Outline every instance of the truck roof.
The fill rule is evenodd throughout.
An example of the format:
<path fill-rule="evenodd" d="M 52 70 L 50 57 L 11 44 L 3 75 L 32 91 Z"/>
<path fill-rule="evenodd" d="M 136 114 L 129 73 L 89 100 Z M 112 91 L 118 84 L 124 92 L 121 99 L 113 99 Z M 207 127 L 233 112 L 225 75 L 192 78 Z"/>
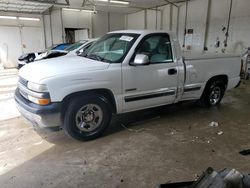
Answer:
<path fill-rule="evenodd" d="M 108 33 L 133 33 L 138 34 L 142 34 L 146 35 L 144 34 L 160 33 L 165 33 L 172 34 L 173 32 L 162 30 L 120 30 L 116 31 L 113 31 Z"/>

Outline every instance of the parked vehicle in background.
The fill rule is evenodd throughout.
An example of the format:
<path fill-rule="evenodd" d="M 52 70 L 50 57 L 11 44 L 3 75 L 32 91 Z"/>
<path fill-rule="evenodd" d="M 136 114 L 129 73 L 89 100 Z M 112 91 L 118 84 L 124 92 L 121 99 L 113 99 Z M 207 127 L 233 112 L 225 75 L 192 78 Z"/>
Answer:
<path fill-rule="evenodd" d="M 65 50 L 69 52 L 65 55 L 67 56 L 71 56 L 74 55 L 72 56 L 78 55 L 83 53 L 87 50 L 88 50 L 90 46 L 94 44 L 98 39 L 97 38 L 95 39 L 88 39 L 88 41 L 87 42 L 80 45 L 70 46 L 66 49 Z M 78 48 L 75 48 L 76 47 Z"/>
<path fill-rule="evenodd" d="M 18 67 L 20 68 L 24 65 L 30 63 L 34 61 L 36 61 L 44 59 L 49 59 L 53 58 L 67 55 L 68 56 L 75 56 L 81 53 L 82 53 L 90 47 L 97 39 L 86 39 L 88 40 L 83 40 L 67 46 L 64 50 L 59 50 L 59 48 L 50 50 L 47 51 L 38 55 L 37 56 L 33 61 L 29 61 L 28 63 L 23 62 L 25 61 L 20 61 Z"/>
<path fill-rule="evenodd" d="M 237 86 L 240 81 L 241 58 L 237 55 L 225 55 L 212 54 L 189 56 L 183 57 L 179 42 L 175 34 L 170 32 L 160 31 L 132 30 L 109 32 L 97 41 L 84 53 L 79 56 L 67 56 L 38 62 L 30 64 L 22 68 L 19 73 L 19 84 L 15 94 L 15 99 L 19 110 L 23 116 L 33 123 L 43 127 L 62 127 L 68 135 L 76 139 L 83 140 L 87 140 L 96 138 L 103 134 L 110 122 L 112 113 L 118 114 L 170 104 L 176 103 L 187 100 L 200 100 L 205 106 L 215 106 L 220 104 L 225 92 Z"/>
<path fill-rule="evenodd" d="M 19 69 L 26 64 L 27 64 L 36 60 L 39 60 L 46 56 L 48 52 L 52 51 L 53 50 L 63 50 L 69 46 L 71 45 L 67 43 L 61 43 L 63 44 L 58 44 L 50 47 L 45 50 L 42 52 L 36 52 L 28 53 L 21 55 L 18 59 L 18 69 Z"/>

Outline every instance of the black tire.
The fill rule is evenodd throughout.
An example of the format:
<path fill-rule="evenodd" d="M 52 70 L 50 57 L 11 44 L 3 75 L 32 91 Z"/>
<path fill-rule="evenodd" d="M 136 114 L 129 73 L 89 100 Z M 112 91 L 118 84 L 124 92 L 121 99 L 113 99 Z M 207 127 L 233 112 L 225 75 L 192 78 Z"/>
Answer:
<path fill-rule="evenodd" d="M 63 129 L 65 130 L 66 134 L 73 138 L 81 141 L 85 141 L 94 139 L 100 137 L 108 126 L 110 122 L 111 116 L 111 109 L 105 97 L 99 95 L 95 95 L 91 94 L 93 95 L 88 95 L 76 98 L 72 100 L 69 104 L 67 109 L 65 113 Z M 86 125 L 83 121 L 84 126 L 80 126 L 84 130 L 80 130 L 79 124 L 83 125 L 82 124 L 77 122 L 79 118 L 78 114 L 81 112 L 81 114 L 85 114 L 86 109 L 84 112 L 80 110 L 86 106 L 87 105 L 94 105 L 95 109 L 97 106 L 99 110 L 99 112 L 102 111 L 103 115 L 99 125 L 93 130 L 91 131 L 85 131 L 85 126 L 87 127 L 87 123 Z M 82 115 L 82 118 L 80 118 L 81 123 L 86 116 Z"/>
<path fill-rule="evenodd" d="M 200 100 L 201 104 L 203 104 L 205 106 L 210 107 L 219 105 L 224 95 L 226 89 L 226 85 L 224 81 L 220 80 L 215 80 L 211 82 L 205 87 L 205 89 Z M 215 96 L 217 97 L 212 97 Z"/>

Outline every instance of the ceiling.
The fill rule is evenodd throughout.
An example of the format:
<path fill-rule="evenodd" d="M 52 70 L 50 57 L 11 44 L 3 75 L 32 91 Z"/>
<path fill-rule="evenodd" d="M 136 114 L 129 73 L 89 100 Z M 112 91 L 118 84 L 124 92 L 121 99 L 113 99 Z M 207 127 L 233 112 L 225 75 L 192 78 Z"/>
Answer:
<path fill-rule="evenodd" d="M 50 3 L 37 2 L 33 2 L 14 0 L 0 0 L 0 11 L 9 12 L 15 12 L 32 13 L 42 13 L 52 6 L 53 5 L 49 4 L 54 2 L 51 0 L 51 2 L 47 1 Z"/>
<path fill-rule="evenodd" d="M 140 9 L 151 8 L 168 4 L 169 2 L 173 3 L 182 2 L 186 0 L 126 0 L 129 1 L 129 5 L 113 4 L 112 2 L 112 4 L 108 2 L 103 2 L 96 0 L 0 0 L 0 11 L 8 12 L 31 13 L 38 13 L 40 14 L 44 12 L 53 6 L 58 7 L 83 8 L 81 9 L 92 9 L 94 8 L 98 11 L 110 12 L 127 13 L 131 13 L 139 11 Z"/>

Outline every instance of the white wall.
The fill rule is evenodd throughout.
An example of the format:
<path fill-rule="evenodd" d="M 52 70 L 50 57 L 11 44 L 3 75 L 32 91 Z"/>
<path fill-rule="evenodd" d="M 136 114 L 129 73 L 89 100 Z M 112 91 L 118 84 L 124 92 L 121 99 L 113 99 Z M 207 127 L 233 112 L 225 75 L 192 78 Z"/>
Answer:
<path fill-rule="evenodd" d="M 51 11 L 51 15 L 45 15 L 44 17 L 46 38 L 47 46 L 49 46 L 53 43 L 54 44 L 65 42 L 65 33 L 64 28 L 88 29 L 89 34 L 89 38 L 96 38 L 101 36 L 110 31 L 116 30 L 120 30 L 125 28 L 125 15 L 116 13 L 98 12 L 97 14 L 82 12 L 81 10 L 80 12 L 63 10 L 58 9 L 54 9 Z M 52 37 L 51 35 L 50 20 L 51 18 L 52 32 Z"/>
<path fill-rule="evenodd" d="M 147 16 L 146 14 L 147 21 L 146 26 L 147 29 L 155 30 L 156 28 L 156 30 L 161 29 L 161 12 L 160 10 L 156 11 L 152 10 L 147 10 L 146 12 Z"/>
<path fill-rule="evenodd" d="M 245 48 L 250 46 L 250 36 L 249 38 L 250 30 L 250 0 L 234 0 L 232 8 L 232 18 L 229 32 L 228 51 L 233 52 L 241 52 Z M 210 49 L 214 46 L 215 38 L 219 37 L 222 44 L 225 37 L 224 33 L 221 31 L 223 26 L 227 27 L 228 12 L 230 1 L 224 0 L 220 0 L 219 4 L 216 0 L 211 0 L 211 5 L 210 22 L 208 30 L 208 40 L 207 45 Z M 219 50 L 224 47 L 222 46 Z"/>
<path fill-rule="evenodd" d="M 127 17 L 127 29 L 145 29 L 146 25 L 145 27 L 145 11 L 141 11 L 136 13 L 130 14 L 128 14 Z"/>
<path fill-rule="evenodd" d="M 1 15 L 15 16 L 26 17 L 35 17 L 40 18 L 40 21 L 24 21 L 20 20 L 0 19 L 0 63 L 4 65 L 4 67 L 13 67 L 17 66 L 17 60 L 19 56 L 25 53 L 36 50 L 37 51 L 43 50 L 45 48 L 45 44 L 43 28 L 43 19 L 41 15 L 31 14 L 20 14 L 2 13 Z"/>
<path fill-rule="evenodd" d="M 169 5 L 165 5 L 167 6 L 158 7 L 157 11 L 149 9 L 145 11 L 145 10 L 130 14 L 126 15 L 127 23 L 126 28 L 129 29 L 143 29 L 158 30 L 162 29 L 168 31 L 172 28 L 172 29 L 176 29 L 176 25 L 171 19 L 171 18 L 176 21 L 177 17 L 177 8 L 173 7 Z"/>
<path fill-rule="evenodd" d="M 51 12 L 51 20 L 52 30 L 52 34 L 53 44 L 58 44 L 64 42 L 63 39 L 64 35 L 63 37 L 63 32 L 62 27 L 63 29 L 62 17 L 62 13 L 61 9 L 53 9 Z"/>
<path fill-rule="evenodd" d="M 50 15 L 45 15 L 43 16 L 44 22 L 44 26 L 45 30 L 44 28 L 45 36 L 45 40 L 46 38 L 45 44 L 46 42 L 46 47 L 52 46 L 52 37 L 51 33 L 52 33 L 50 21 Z"/>
<path fill-rule="evenodd" d="M 93 17 L 93 36 L 94 38 L 99 37 L 108 32 L 109 30 L 109 28 L 108 23 L 109 25 L 108 17 L 108 13 L 97 13 L 99 14 L 94 14 Z"/>
<path fill-rule="evenodd" d="M 125 28 L 125 16 L 124 14 L 112 13 L 104 13 L 99 12 L 101 13 L 93 14 L 93 37 L 95 38 L 103 36 L 105 34 L 110 31 L 121 30 Z"/>
<path fill-rule="evenodd" d="M 62 10 L 62 16 L 63 24 L 63 28 L 69 28 L 84 29 L 88 29 L 89 33 L 89 37 L 93 36 L 92 35 L 92 22 L 91 18 L 92 14 L 90 13 L 82 12 L 68 11 Z M 65 34 L 64 35 L 65 37 Z"/>
<path fill-rule="evenodd" d="M 88 29 L 78 29 L 80 30 L 75 30 L 75 41 L 80 41 L 81 40 L 88 39 L 89 38 L 89 34 Z"/>
<path fill-rule="evenodd" d="M 171 25 L 171 20 L 172 22 L 171 17 L 170 15 L 172 13 L 170 12 L 171 6 L 169 5 L 162 7 L 162 29 L 166 30 L 170 30 L 171 28 L 170 29 Z"/>
<path fill-rule="evenodd" d="M 114 13 L 110 13 L 109 20 L 110 18 L 110 31 L 121 30 L 125 29 L 125 15 L 123 14 Z"/>
<path fill-rule="evenodd" d="M 187 29 L 193 29 L 194 31 L 192 43 L 192 51 L 203 51 L 204 47 L 207 47 L 209 51 L 221 53 L 222 49 L 226 48 L 226 52 L 233 53 L 241 53 L 246 47 L 250 46 L 250 39 L 249 35 L 250 27 L 250 0 L 233 0 L 232 17 L 229 33 L 228 47 L 224 48 L 223 42 L 225 39 L 225 32 L 222 31 L 222 28 L 227 26 L 229 12 L 230 0 L 191 0 L 188 5 Z M 179 10 L 174 6 L 168 5 L 157 8 L 163 12 L 158 16 L 157 23 L 161 23 L 156 29 L 171 30 L 177 32 L 181 45 L 183 42 L 186 10 L 185 3 L 178 4 Z M 147 13 L 145 17 L 145 11 L 141 11 L 136 13 L 130 14 L 126 16 L 127 22 L 126 28 L 131 29 L 155 29 L 156 17 L 156 10 L 146 10 Z M 220 48 L 215 48 L 216 38 L 219 38 L 221 44 Z M 209 8 L 209 1 L 211 1 L 211 7 Z M 146 26 L 144 25 L 146 17 Z"/>

